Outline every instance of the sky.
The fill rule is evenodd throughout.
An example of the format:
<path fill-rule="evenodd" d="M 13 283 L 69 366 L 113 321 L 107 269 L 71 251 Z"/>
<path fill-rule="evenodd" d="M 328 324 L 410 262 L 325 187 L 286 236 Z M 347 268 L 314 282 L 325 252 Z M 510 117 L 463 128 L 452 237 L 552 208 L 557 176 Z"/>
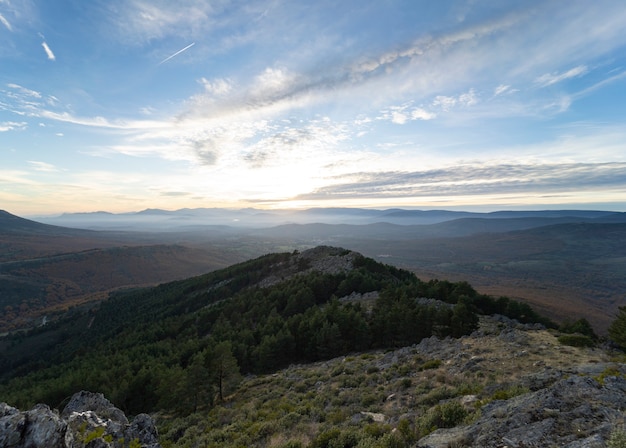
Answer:
<path fill-rule="evenodd" d="M 0 0 L 0 208 L 22 216 L 105 210 L 111 212 L 208 207 L 267 208 L 351 207 L 489 210 L 576 208 L 626 211 L 626 9 L 622 0 L 441 0 L 345 0 L 339 1 L 251 0 Z"/>

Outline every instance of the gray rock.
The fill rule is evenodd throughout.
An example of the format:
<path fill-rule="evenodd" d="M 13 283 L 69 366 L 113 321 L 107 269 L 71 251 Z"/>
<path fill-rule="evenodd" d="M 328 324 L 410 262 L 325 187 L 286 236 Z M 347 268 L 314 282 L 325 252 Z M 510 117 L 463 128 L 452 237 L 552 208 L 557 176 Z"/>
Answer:
<path fill-rule="evenodd" d="M 139 414 L 134 418 L 126 432 L 127 439 L 130 440 L 137 438 L 141 441 L 142 445 L 147 448 L 160 448 L 158 441 L 158 432 L 153 420 L 148 414 Z"/>
<path fill-rule="evenodd" d="M 417 442 L 419 447 L 437 448 L 447 446 L 479 446 L 485 448 L 493 448 L 506 446 L 510 448 L 557 446 L 575 448 L 592 448 L 604 446 L 613 428 L 615 422 L 623 418 L 622 409 L 626 400 L 626 380 L 622 377 L 606 377 L 602 384 L 589 377 L 573 376 L 555 382 L 546 388 L 507 400 L 494 401 L 483 407 L 481 417 L 470 425 L 449 429 L 440 429 Z M 459 445 L 459 440 L 467 445 Z"/>
<path fill-rule="evenodd" d="M 128 419 L 122 411 L 116 407 L 100 393 L 94 393 L 86 391 L 81 391 L 73 395 L 61 414 L 62 418 L 67 418 L 74 412 L 94 411 L 100 418 L 104 418 L 125 424 L 129 423 Z"/>
<path fill-rule="evenodd" d="M 22 412 L 4 403 L 0 403 L 0 448 L 119 448 L 126 447 L 133 441 L 137 441 L 145 448 L 160 448 L 157 429 L 151 417 L 146 414 L 139 414 L 130 424 L 124 413 L 100 394 L 83 391 L 73 396 L 61 415 L 55 410 L 51 410 L 47 405 L 39 404 L 29 411 Z"/>
<path fill-rule="evenodd" d="M 3 403 L 0 406 L 0 446 L 15 448 L 36 448 L 40 447 L 55 448 L 66 448 L 66 438 L 67 424 L 59 417 L 58 412 L 51 410 L 47 405 L 39 404 L 29 411 L 21 412 Z"/>

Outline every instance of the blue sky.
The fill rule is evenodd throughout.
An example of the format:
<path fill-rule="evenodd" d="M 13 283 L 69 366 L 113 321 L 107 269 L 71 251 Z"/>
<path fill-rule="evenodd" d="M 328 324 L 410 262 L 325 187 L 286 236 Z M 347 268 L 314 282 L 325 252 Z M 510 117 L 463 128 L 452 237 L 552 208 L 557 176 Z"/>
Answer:
<path fill-rule="evenodd" d="M 0 0 L 0 208 L 23 215 L 102 210 L 121 212 L 148 208 L 221 207 L 296 208 L 328 206 L 502 209 L 593 208 L 626 211 L 626 23 L 626 8 L 621 0 L 434 1 L 428 0 L 326 1 Z"/>

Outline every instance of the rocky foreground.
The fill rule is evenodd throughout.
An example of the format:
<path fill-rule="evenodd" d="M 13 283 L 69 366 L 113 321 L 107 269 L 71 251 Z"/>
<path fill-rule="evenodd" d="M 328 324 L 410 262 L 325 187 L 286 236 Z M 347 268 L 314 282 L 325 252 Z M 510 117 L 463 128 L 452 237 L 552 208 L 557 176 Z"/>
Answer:
<path fill-rule="evenodd" d="M 160 448 L 157 430 L 151 417 L 146 414 L 139 414 L 130 422 L 124 413 L 110 402 L 101 394 L 82 391 L 73 396 L 60 414 L 46 405 L 40 404 L 28 411 L 22 411 L 0 402 L 0 447 L 13 448 L 112 448 L 131 447 Z"/>
<path fill-rule="evenodd" d="M 365 419 L 400 432 L 403 421 L 420 422 L 433 413 L 433 409 L 451 404 L 462 404 L 468 417 L 447 427 L 440 426 L 424 437 L 407 440 L 406 446 L 429 448 L 471 447 L 498 448 L 562 447 L 573 448 L 626 447 L 626 366 L 622 355 L 614 355 L 599 348 L 577 348 L 559 345 L 554 334 L 539 326 L 525 325 L 498 316 L 481 319 L 480 330 L 460 339 L 428 338 L 413 346 L 396 350 L 344 357 L 310 365 L 292 366 L 273 375 L 247 378 L 238 392 L 228 399 L 228 406 L 212 408 L 203 418 L 180 421 L 180 427 L 163 419 L 161 441 L 168 446 L 221 446 L 231 430 L 240 435 L 245 434 L 243 415 L 257 415 L 265 424 L 269 424 L 262 416 L 274 415 L 281 406 L 289 409 L 289 399 L 300 403 L 312 390 L 316 400 L 325 403 L 326 418 L 314 420 L 312 411 L 308 415 L 291 412 L 287 417 L 300 423 L 285 434 L 248 433 L 246 440 L 257 446 L 314 446 L 316 434 L 332 421 L 335 428 L 357 428 L 358 420 Z M 0 447 L 22 448 L 41 447 L 60 448 L 161 447 L 153 418 L 143 413 L 130 420 L 101 394 L 82 391 L 74 395 L 61 413 L 39 404 L 29 411 L 20 411 L 4 403 L 0 404 Z M 387 397 L 383 402 L 365 405 L 363 397 L 375 390 Z M 342 408 L 333 408 L 335 402 L 341 402 Z M 473 388 L 475 392 L 454 392 Z M 426 402 L 434 404 L 429 410 Z"/>

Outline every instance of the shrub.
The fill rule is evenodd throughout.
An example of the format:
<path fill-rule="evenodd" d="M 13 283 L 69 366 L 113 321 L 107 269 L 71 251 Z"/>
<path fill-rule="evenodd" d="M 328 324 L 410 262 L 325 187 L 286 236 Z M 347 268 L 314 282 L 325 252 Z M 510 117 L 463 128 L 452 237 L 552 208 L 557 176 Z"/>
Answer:
<path fill-rule="evenodd" d="M 616 366 L 607 366 L 601 373 L 594 377 L 598 382 L 599 384 L 604 385 L 605 379 L 605 378 L 610 377 L 624 377 L 624 376 Z"/>
<path fill-rule="evenodd" d="M 565 334 L 558 337 L 558 341 L 563 345 L 578 347 L 591 347 L 595 346 L 595 341 L 590 337 L 585 335 L 579 334 Z"/>
<path fill-rule="evenodd" d="M 432 390 L 424 396 L 419 399 L 419 403 L 423 405 L 430 406 L 437 404 L 441 401 L 447 399 L 452 398 L 457 395 L 455 393 L 451 388 L 445 387 L 440 387 Z"/>
<path fill-rule="evenodd" d="M 427 413 L 418 419 L 417 424 L 421 434 L 424 435 L 429 433 L 439 428 L 452 428 L 462 423 L 468 415 L 468 411 L 458 402 L 452 401 L 431 408 Z"/>
<path fill-rule="evenodd" d="M 622 428 L 614 428 L 607 442 L 607 448 L 626 448 L 626 431 Z"/>
<path fill-rule="evenodd" d="M 442 365 L 442 361 L 438 359 L 433 359 L 427 361 L 423 363 L 419 370 L 426 370 L 435 369 L 441 366 Z"/>
<path fill-rule="evenodd" d="M 559 329 L 562 333 L 573 334 L 577 333 L 583 335 L 588 336 L 594 340 L 597 340 L 598 338 L 588 320 L 584 318 L 582 318 L 574 322 L 566 322 L 560 325 Z"/>
<path fill-rule="evenodd" d="M 515 385 L 505 389 L 501 389 L 493 393 L 491 397 L 492 400 L 507 400 L 516 396 L 522 395 L 531 391 L 527 388 L 519 385 Z"/>

